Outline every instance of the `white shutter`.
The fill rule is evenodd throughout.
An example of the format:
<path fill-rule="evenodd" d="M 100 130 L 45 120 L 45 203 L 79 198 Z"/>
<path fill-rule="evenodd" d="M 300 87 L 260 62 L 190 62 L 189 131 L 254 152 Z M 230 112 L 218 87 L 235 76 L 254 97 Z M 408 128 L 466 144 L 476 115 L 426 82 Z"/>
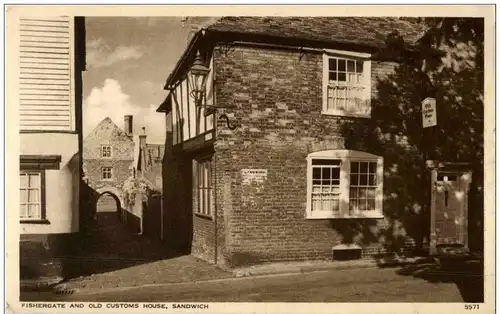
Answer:
<path fill-rule="evenodd" d="M 74 127 L 73 118 L 73 78 L 72 71 L 74 35 L 74 27 L 72 18 L 66 17 L 33 17 L 33 18 L 20 18 L 20 47 L 19 52 L 20 78 L 19 82 L 20 94 L 20 130 L 72 131 Z"/>

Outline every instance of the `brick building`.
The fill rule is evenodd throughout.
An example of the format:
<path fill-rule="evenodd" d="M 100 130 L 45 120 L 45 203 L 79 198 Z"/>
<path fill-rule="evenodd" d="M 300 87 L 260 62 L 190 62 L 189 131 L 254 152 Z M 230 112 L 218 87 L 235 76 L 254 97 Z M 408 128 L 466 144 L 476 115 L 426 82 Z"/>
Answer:
<path fill-rule="evenodd" d="M 381 52 L 386 44 L 385 40 L 390 33 L 397 31 L 411 47 L 423 33 L 423 27 L 410 21 L 396 18 L 339 18 L 225 17 L 212 22 L 194 35 L 167 81 L 165 88 L 170 92 L 157 110 L 166 114 L 167 119 L 165 156 L 163 162 L 164 220 L 166 241 L 173 247 L 214 263 L 231 266 L 271 261 L 320 259 L 343 258 L 337 253 L 350 252 L 357 258 L 370 256 L 378 252 L 412 246 L 426 237 L 429 223 L 426 216 L 407 214 L 413 205 L 410 199 L 396 196 L 409 194 L 416 188 L 401 181 L 413 179 L 390 176 L 400 167 L 404 168 L 406 160 L 388 159 L 388 152 L 373 147 L 371 142 L 377 126 L 372 125 L 372 101 L 378 97 L 377 84 L 396 70 L 397 62 Z M 186 75 L 199 52 L 209 71 L 202 107 L 195 106 Z M 467 190 L 469 178 L 466 170 L 455 177 L 456 189 Z M 467 202 L 452 197 L 460 213 L 466 212 Z M 398 135 L 397 142 L 402 147 L 410 147 L 404 135 Z M 460 224 L 449 232 L 462 234 L 465 224 Z M 439 190 L 434 200 L 442 200 L 444 194 Z M 430 180 L 423 189 L 431 189 Z M 208 112 L 209 105 L 217 109 Z"/>

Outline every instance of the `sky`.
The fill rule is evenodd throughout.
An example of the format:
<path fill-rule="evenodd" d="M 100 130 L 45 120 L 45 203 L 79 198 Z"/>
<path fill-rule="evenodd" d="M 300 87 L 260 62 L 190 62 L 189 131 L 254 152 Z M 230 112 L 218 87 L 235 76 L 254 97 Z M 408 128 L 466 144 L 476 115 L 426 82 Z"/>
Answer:
<path fill-rule="evenodd" d="M 124 115 L 134 115 L 134 134 L 139 134 L 142 127 L 146 127 L 147 143 L 164 143 L 165 137 L 165 115 L 155 111 L 167 95 L 167 91 L 163 89 L 165 81 L 185 49 L 190 26 L 182 22 L 182 17 L 86 17 L 87 70 L 83 73 L 83 129 L 84 137 L 90 133 L 104 117 L 110 117 L 122 130 L 124 125 Z"/>

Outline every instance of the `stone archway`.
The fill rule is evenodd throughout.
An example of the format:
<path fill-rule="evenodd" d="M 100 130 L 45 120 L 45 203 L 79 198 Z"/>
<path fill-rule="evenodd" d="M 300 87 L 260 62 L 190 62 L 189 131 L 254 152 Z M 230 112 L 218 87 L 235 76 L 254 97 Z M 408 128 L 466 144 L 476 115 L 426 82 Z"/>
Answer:
<path fill-rule="evenodd" d="M 124 210 L 125 206 L 123 198 L 123 192 L 117 188 L 112 186 L 107 186 L 97 189 L 96 191 L 98 195 L 96 201 L 97 203 L 97 199 L 102 195 L 106 193 L 110 194 L 118 199 L 120 207 L 121 208 L 118 208 L 119 211 Z"/>

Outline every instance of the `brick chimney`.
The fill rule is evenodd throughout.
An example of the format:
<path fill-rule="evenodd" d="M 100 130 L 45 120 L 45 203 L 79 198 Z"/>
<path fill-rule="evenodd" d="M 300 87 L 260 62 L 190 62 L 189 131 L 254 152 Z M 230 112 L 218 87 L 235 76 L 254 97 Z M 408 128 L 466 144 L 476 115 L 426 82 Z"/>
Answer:
<path fill-rule="evenodd" d="M 124 118 L 124 129 L 125 133 L 129 136 L 132 136 L 133 132 L 133 116 L 131 115 L 125 115 Z"/>
<path fill-rule="evenodd" d="M 147 138 L 146 132 L 146 128 L 144 127 L 142 127 L 142 132 L 139 136 L 139 147 L 144 149 L 146 146 L 146 136 Z"/>
<path fill-rule="evenodd" d="M 147 152 L 146 149 L 146 131 L 145 127 L 142 127 L 142 133 L 138 136 L 139 138 L 139 145 L 141 157 L 141 173 L 143 174 L 147 172 L 148 172 Z"/>

